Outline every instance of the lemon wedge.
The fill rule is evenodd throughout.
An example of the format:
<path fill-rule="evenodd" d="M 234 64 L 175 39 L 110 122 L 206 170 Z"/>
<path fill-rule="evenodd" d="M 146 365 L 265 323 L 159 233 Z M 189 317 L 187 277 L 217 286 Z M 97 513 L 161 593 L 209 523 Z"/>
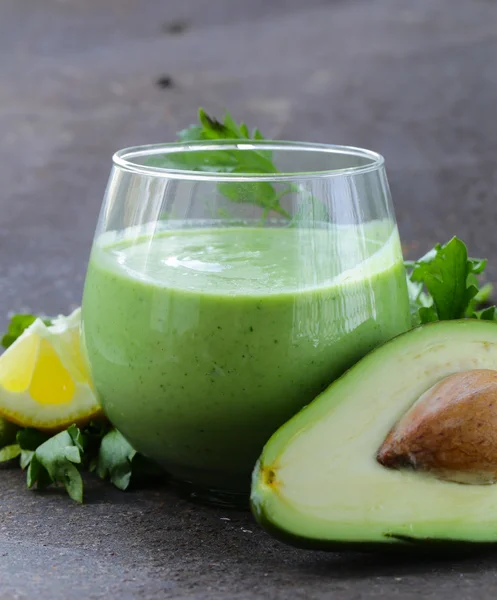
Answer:
<path fill-rule="evenodd" d="M 81 351 L 80 334 L 81 311 L 78 307 L 71 315 L 58 317 L 48 326 L 40 319 L 36 319 L 10 347 L 0 356 L 0 415 L 12 422 L 25 427 L 32 427 L 50 432 L 59 431 L 74 423 L 81 425 L 101 414 L 101 409 L 92 387 L 90 375 Z"/>

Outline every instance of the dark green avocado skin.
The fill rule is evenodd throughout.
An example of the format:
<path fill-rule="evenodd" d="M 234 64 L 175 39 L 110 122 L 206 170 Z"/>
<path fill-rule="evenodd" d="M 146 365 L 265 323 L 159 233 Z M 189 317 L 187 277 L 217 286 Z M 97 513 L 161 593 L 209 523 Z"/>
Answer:
<path fill-rule="evenodd" d="M 263 509 L 251 502 L 251 507 L 253 515 L 262 528 L 273 537 L 286 544 L 302 549 L 331 552 L 381 553 L 385 554 L 400 553 L 404 554 L 408 553 L 441 556 L 456 556 L 461 557 L 468 555 L 483 554 L 497 551 L 497 542 L 465 541 L 455 539 L 419 538 L 391 533 L 387 533 L 381 541 L 373 542 L 369 541 L 343 541 L 305 538 L 278 527 L 268 519 Z"/>

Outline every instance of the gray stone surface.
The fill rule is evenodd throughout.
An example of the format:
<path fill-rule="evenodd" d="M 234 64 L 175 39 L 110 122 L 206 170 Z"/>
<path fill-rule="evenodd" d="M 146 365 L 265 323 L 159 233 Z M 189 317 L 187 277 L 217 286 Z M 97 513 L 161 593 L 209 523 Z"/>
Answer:
<path fill-rule="evenodd" d="M 361 145 L 381 151 L 385 157 L 406 252 L 415 255 L 456 233 L 468 241 L 472 253 L 491 257 L 490 278 L 497 279 L 496 225 L 497 221 L 497 3 L 493 0 L 373 0 L 369 1 L 297 0 L 181 0 L 1 0 L 0 13 L 0 324 L 3 328 L 9 311 L 65 312 L 79 303 L 88 253 L 113 151 L 127 145 L 173 139 L 174 132 L 194 119 L 199 104 L 218 114 L 225 107 L 250 124 L 257 124 L 268 136 Z M 86 505 L 78 507 L 56 492 L 42 494 L 26 491 L 21 472 L 0 471 L 0 598 L 161 598 L 221 599 L 264 598 L 494 598 L 497 591 L 497 569 L 493 557 L 444 560 L 310 553 L 287 548 L 259 531 L 248 515 L 192 506 L 174 496 L 167 488 L 121 493 L 97 482 L 89 482 Z M 154 82 L 163 75 L 172 77 L 173 87 L 161 90 Z M 178 21 L 185 31 L 171 33 Z"/>

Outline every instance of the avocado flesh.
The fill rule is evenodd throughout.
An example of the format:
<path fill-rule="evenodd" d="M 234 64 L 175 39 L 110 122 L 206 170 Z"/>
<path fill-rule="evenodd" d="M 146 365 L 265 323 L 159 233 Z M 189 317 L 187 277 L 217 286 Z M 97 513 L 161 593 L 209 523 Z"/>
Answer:
<path fill-rule="evenodd" d="M 274 535 L 298 546 L 335 549 L 349 545 L 378 545 L 435 542 L 489 543 L 497 541 L 497 485 L 467 485 L 441 480 L 430 474 L 411 470 L 391 470 L 380 465 L 376 459 L 377 452 L 393 426 L 426 390 L 442 379 L 456 372 L 478 369 L 497 369 L 497 323 L 473 320 L 460 320 L 426 325 L 401 335 L 372 352 L 353 367 L 309 405 L 276 432 L 266 445 L 254 471 L 251 497 L 253 512 L 260 523 Z"/>

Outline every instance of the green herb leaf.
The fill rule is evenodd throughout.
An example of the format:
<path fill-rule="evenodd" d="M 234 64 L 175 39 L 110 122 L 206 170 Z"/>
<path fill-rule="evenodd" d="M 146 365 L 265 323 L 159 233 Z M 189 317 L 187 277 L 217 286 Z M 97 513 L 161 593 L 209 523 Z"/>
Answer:
<path fill-rule="evenodd" d="M 122 490 L 126 490 L 132 482 L 145 482 L 158 477 L 164 478 L 165 474 L 163 470 L 154 463 L 135 451 L 118 430 L 112 428 L 104 437 L 101 444 L 96 467 L 97 474 L 103 479 L 108 478 L 118 488 Z"/>
<path fill-rule="evenodd" d="M 154 161 L 163 160 L 162 165 L 172 168 L 182 168 L 191 170 L 233 173 L 265 174 L 278 173 L 276 166 L 272 163 L 271 152 L 266 150 L 259 150 L 255 147 L 249 150 L 225 151 L 179 152 L 163 157 L 154 157 Z M 249 129 L 245 123 L 237 124 L 229 112 L 225 112 L 222 122 L 209 116 L 204 109 L 199 109 L 198 117 L 200 125 L 195 125 L 178 132 L 178 140 L 187 142 L 225 139 L 232 140 L 260 140 L 264 139 L 259 130 L 255 130 L 251 139 Z M 219 192 L 233 202 L 251 204 L 256 205 L 264 209 L 266 215 L 273 211 L 287 219 L 291 219 L 291 215 L 281 206 L 280 199 L 283 195 L 277 192 L 274 186 L 266 182 L 238 182 L 234 183 L 230 182 L 217 185 Z"/>
<path fill-rule="evenodd" d="M 320 222 L 329 223 L 331 220 L 327 206 L 322 201 L 307 193 L 303 194 L 292 221 L 292 226 L 298 226 L 307 225 L 312 227 L 316 223 Z"/>
<path fill-rule="evenodd" d="M 240 126 L 240 131 L 243 138 L 250 139 L 250 133 L 248 128 L 246 124 L 242 122 Z"/>
<path fill-rule="evenodd" d="M 17 339 L 37 318 L 41 318 L 46 325 L 50 325 L 52 321 L 48 318 L 44 317 L 40 317 L 30 314 L 16 314 L 11 319 L 9 323 L 7 333 L 2 338 L 0 343 L 5 348 L 7 348 L 13 344 Z"/>
<path fill-rule="evenodd" d="M 480 311 L 475 312 L 473 316 L 479 319 L 492 321 L 497 320 L 497 309 L 495 306 L 491 306 L 487 308 Z"/>
<path fill-rule="evenodd" d="M 16 442 L 17 434 L 19 430 L 19 426 L 13 423 L 2 417 L 0 417 L 0 448 L 5 446 L 10 445 Z"/>
<path fill-rule="evenodd" d="M 478 318 L 477 314 L 480 314 L 479 308 L 486 305 L 487 308 L 493 289 L 493 285 L 489 283 L 484 284 L 480 289 L 479 287 L 480 283 L 477 275 L 471 273 L 468 279 L 468 285 L 474 285 L 477 289 L 477 293 L 470 302 L 466 311 L 466 316 Z"/>
<path fill-rule="evenodd" d="M 0 463 L 9 461 L 18 457 L 21 453 L 21 447 L 17 444 L 8 445 L 3 447 L 0 451 Z"/>
<path fill-rule="evenodd" d="M 23 428 L 17 432 L 16 441 L 20 446 L 22 450 L 35 451 L 38 447 L 49 439 L 49 435 L 45 433 L 35 429 L 31 428 Z"/>
<path fill-rule="evenodd" d="M 74 430 L 75 426 L 71 426 L 72 436 L 68 430 L 59 433 L 50 438 L 36 449 L 35 454 L 32 458 L 28 468 L 28 487 L 32 487 L 35 481 L 40 485 L 44 486 L 48 483 L 42 469 L 48 473 L 50 483 L 60 483 L 64 485 L 70 497 L 81 504 L 83 500 L 83 483 L 78 468 L 74 465 L 82 463 L 80 451 L 73 438 L 76 434 Z"/>
<path fill-rule="evenodd" d="M 470 258 L 468 259 L 471 264 L 470 268 L 470 272 L 476 275 L 482 274 L 484 271 L 486 267 L 488 262 L 487 259 L 482 259 Z"/>
<path fill-rule="evenodd" d="M 30 490 L 37 482 L 42 468 L 41 464 L 34 455 L 34 451 L 28 466 L 27 475 L 27 485 Z"/>
<path fill-rule="evenodd" d="M 191 126 L 176 133 L 177 135 L 178 141 L 186 142 L 195 141 L 200 141 L 204 139 L 203 134 L 203 127 L 199 125 L 191 125 Z"/>
<path fill-rule="evenodd" d="M 437 320 L 446 320 L 463 318 L 466 314 L 478 292 L 478 282 L 476 275 L 482 272 L 485 266 L 485 262 L 468 258 L 466 244 L 455 237 L 444 245 L 437 244 L 435 248 L 414 263 L 410 277 L 410 281 L 419 286 L 410 288 L 411 302 L 420 324 Z M 423 289 L 427 290 L 429 297 L 422 297 Z"/>
<path fill-rule="evenodd" d="M 315 220 L 330 222 L 330 217 L 326 206 L 308 193 L 302 194 L 298 187 L 293 185 L 285 186 L 282 190 L 268 182 L 228 182 L 218 184 L 217 188 L 221 194 L 233 202 L 256 205 L 263 209 L 262 217 L 263 221 L 273 211 L 290 222 L 290 226 L 295 227 Z M 234 174 L 277 174 L 279 170 L 272 161 L 272 151 L 262 150 L 255 145 L 249 150 L 207 150 L 192 152 L 176 152 L 152 157 L 146 161 L 148 165 L 166 168 Z M 201 107 L 198 114 L 199 123 L 177 132 L 178 140 L 184 142 L 220 140 L 265 140 L 259 129 L 254 129 L 252 137 L 246 123 L 237 124 L 229 112 L 225 112 L 222 122 L 210 116 Z M 304 196 L 294 217 L 281 205 L 281 199 L 293 190 Z"/>
<path fill-rule="evenodd" d="M 30 490 L 36 484 L 37 488 L 41 490 L 49 486 L 53 481 L 48 472 L 43 466 L 36 456 L 35 457 L 34 452 L 32 457 L 27 470 L 27 486 Z"/>
<path fill-rule="evenodd" d="M 231 113 L 226 112 L 224 116 L 224 122 L 222 126 L 223 131 L 226 132 L 226 135 L 230 136 L 234 139 L 246 139 L 250 136 L 247 136 L 242 133 L 242 128 L 244 131 L 248 128 L 242 123 L 239 127 L 234 120 L 230 114 Z M 204 110 L 204 115 L 208 118 Z"/>
<path fill-rule="evenodd" d="M 20 465 L 23 470 L 27 468 L 31 462 L 32 459 L 34 455 L 34 451 L 26 450 L 22 450 L 20 456 Z"/>
<path fill-rule="evenodd" d="M 42 490 L 52 484 L 62 483 L 71 497 L 78 502 L 82 502 L 83 492 L 83 484 L 79 470 L 85 469 L 91 471 L 96 462 L 102 438 L 109 431 L 109 425 L 107 421 L 91 422 L 82 430 L 73 424 L 65 430 L 51 437 L 47 434 L 31 428 L 20 429 L 17 433 L 21 469 L 27 469 L 27 484 L 30 489 L 35 485 Z"/>
<path fill-rule="evenodd" d="M 455 237 L 444 245 L 437 244 L 433 249 L 420 259 L 414 262 L 406 261 L 406 267 L 411 270 L 408 280 L 408 287 L 414 326 L 425 323 L 441 320 L 457 319 L 466 317 L 490 319 L 495 316 L 495 312 L 488 308 L 482 311 L 477 311 L 478 306 L 488 301 L 493 288 L 489 283 L 480 288 L 479 276 L 484 272 L 487 260 L 468 258 L 467 247 L 459 238 Z"/>
<path fill-rule="evenodd" d="M 413 282 L 408 276 L 407 283 L 413 327 L 415 327 L 421 324 L 421 317 L 419 313 L 421 308 L 432 306 L 433 300 L 429 295 L 423 291 L 423 284 L 419 282 Z M 408 265 L 406 260 L 406 262 L 406 268 Z M 413 263 L 409 266 L 415 265 Z"/>
<path fill-rule="evenodd" d="M 27 328 L 35 321 L 37 317 L 33 315 L 29 314 L 17 314 L 12 317 L 9 323 L 7 333 L 2 337 L 1 341 L 1 345 L 5 348 L 7 348 L 15 342 L 16 340 L 24 331 Z"/>
<path fill-rule="evenodd" d="M 419 308 L 419 323 L 424 324 L 438 321 L 438 315 L 436 310 L 434 306 L 424 307 Z"/>
<path fill-rule="evenodd" d="M 71 438 L 72 441 L 78 453 L 83 453 L 87 442 L 85 435 L 81 431 L 75 424 L 68 427 L 67 432 Z M 79 460 L 73 461 L 74 462 L 81 462 L 81 456 L 79 456 Z"/>
<path fill-rule="evenodd" d="M 467 280 L 471 270 L 471 263 L 468 259 L 466 246 L 461 240 L 454 238 L 443 246 L 437 244 L 433 250 L 419 260 L 414 267 L 411 277 L 411 281 L 423 283 L 432 297 L 439 320 L 457 319 L 463 317 L 469 302 L 478 292 L 472 284 L 468 289 Z"/>
<path fill-rule="evenodd" d="M 264 209 L 267 213 L 272 210 L 288 219 L 292 217 L 286 210 L 282 208 L 279 202 L 279 197 L 275 190 L 274 186 L 266 182 L 255 182 L 237 183 L 224 183 L 218 184 L 219 191 L 233 202 L 254 204 Z M 237 169 L 232 172 L 236 173 Z"/>
<path fill-rule="evenodd" d="M 121 490 L 126 490 L 130 483 L 132 472 L 132 462 L 136 452 L 118 430 L 112 429 L 103 437 L 100 448 L 96 470 L 99 477 L 103 479 L 108 477 L 112 483 Z"/>

